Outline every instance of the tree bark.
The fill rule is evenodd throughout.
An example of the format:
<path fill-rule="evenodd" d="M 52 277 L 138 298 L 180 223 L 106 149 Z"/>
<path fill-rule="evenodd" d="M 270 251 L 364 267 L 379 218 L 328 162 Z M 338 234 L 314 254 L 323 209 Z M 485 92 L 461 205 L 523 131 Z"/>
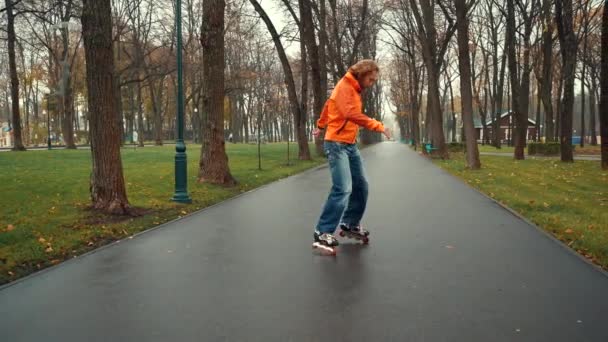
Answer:
<path fill-rule="evenodd" d="M 109 214 L 129 214 L 131 211 L 126 192 L 120 152 L 121 139 L 116 112 L 116 105 L 113 49 L 111 4 L 111 0 L 83 0 L 82 17 L 81 16 L 86 63 L 87 87 L 89 97 L 88 101 L 90 120 L 90 128 L 92 163 L 92 168 L 90 189 L 93 208 Z"/>
<path fill-rule="evenodd" d="M 457 35 L 461 93 L 463 110 L 462 111 L 463 123 L 465 131 L 466 141 L 466 152 L 467 168 L 475 170 L 481 167 L 473 120 L 473 112 L 471 76 L 471 62 L 469 52 L 469 37 L 468 33 L 469 25 L 467 15 L 467 6 L 465 0 L 454 0 L 456 11 L 456 17 Z"/>
<path fill-rule="evenodd" d="M 446 33 L 442 35 L 441 41 L 437 40 L 435 6 L 434 2 L 427 0 L 419 0 L 420 8 L 415 0 L 409 1 L 418 29 L 418 36 L 422 49 L 423 60 L 428 72 L 428 78 L 427 111 L 430 115 L 427 118 L 426 122 L 431 129 L 431 144 L 438 149 L 434 153 L 444 159 L 448 159 L 449 155 L 443 131 L 443 117 L 440 106 L 439 79 L 441 67 L 448 43 L 455 31 L 453 23 L 449 23 Z"/>
<path fill-rule="evenodd" d="M 558 32 L 563 65 L 562 73 L 564 81 L 564 93 L 560 110 L 561 124 L 561 134 L 560 138 L 561 148 L 561 158 L 562 162 L 573 162 L 572 138 L 573 122 L 574 88 L 577 48 L 576 39 L 573 27 L 573 11 L 572 0 L 555 0 L 556 12 L 556 20 L 558 27 Z"/>
<path fill-rule="evenodd" d="M 224 124 L 224 112 L 225 84 L 224 75 L 225 65 L 224 32 L 224 22 L 225 0 L 203 0 L 203 16 L 201 32 L 201 44 L 203 48 L 203 82 L 204 92 L 202 110 L 207 117 L 203 131 L 203 145 L 199 165 L 198 181 L 227 186 L 234 186 L 236 181 L 230 172 L 227 155 L 225 151 Z"/>
<path fill-rule="evenodd" d="M 159 92 L 157 95 L 155 92 L 155 86 L 154 82 L 150 81 L 149 84 L 149 91 L 151 99 L 152 107 L 154 115 L 154 130 L 155 146 L 162 146 L 163 144 L 162 128 L 163 122 L 163 118 L 160 107 L 162 107 L 162 100 L 163 78 L 159 82 Z"/>
<path fill-rule="evenodd" d="M 595 76 L 595 72 L 592 68 L 591 73 L 591 79 L 590 102 L 590 130 L 591 140 L 590 144 L 593 146 L 597 146 L 597 131 L 596 124 L 597 126 L 596 115 L 596 104 L 597 98 L 596 100 L 597 85 Z"/>
<path fill-rule="evenodd" d="M 546 142 L 550 142 L 555 141 L 555 130 L 552 97 L 552 87 L 553 83 L 552 76 L 553 41 L 552 32 L 553 22 L 551 12 L 552 0 L 543 0 L 543 22 L 542 45 L 542 57 L 543 63 L 542 68 L 541 87 L 541 91 L 545 117 L 545 130 Z"/>
<path fill-rule="evenodd" d="M 63 103 L 62 105 L 64 117 L 63 116 L 62 126 L 64 141 L 67 149 L 77 149 L 74 140 L 74 116 L 73 99 L 74 97 L 71 79 L 69 75 L 70 68 L 69 65 L 69 44 L 67 27 L 61 32 L 63 45 L 62 58 L 60 66 L 61 67 L 62 97 Z M 68 22 L 70 10 L 68 8 L 68 18 L 63 18 L 63 20 Z M 71 7 L 71 2 L 67 5 Z"/>
<path fill-rule="evenodd" d="M 519 104 L 520 98 L 520 85 L 518 76 L 518 72 L 516 54 L 516 34 L 514 0 L 507 0 L 507 23 L 506 46 L 506 52 L 508 56 L 508 62 L 510 78 L 511 92 L 511 109 L 516 121 L 520 116 L 520 108 Z M 517 143 L 514 154 L 514 158 L 518 160 L 524 159 L 523 149 Z"/>
<path fill-rule="evenodd" d="M 586 135 L 585 118 L 585 82 L 586 68 L 587 62 L 586 64 L 584 60 L 587 54 L 587 46 L 588 24 L 589 12 L 587 8 L 588 3 L 587 3 L 583 12 L 584 19 L 583 38 L 582 62 L 581 81 L 581 135 L 580 146 L 584 148 Z"/>
<path fill-rule="evenodd" d="M 14 19 L 15 21 L 14 5 L 13 0 L 5 0 L 7 21 L 7 34 L 8 44 L 9 68 L 11 87 L 12 128 L 13 138 L 14 141 L 12 151 L 26 151 L 22 138 L 22 132 L 20 112 L 19 85 L 19 81 L 16 64 L 16 56 L 15 51 L 16 37 Z"/>
<path fill-rule="evenodd" d="M 541 141 L 541 127 L 540 129 L 541 121 L 541 107 L 542 97 L 540 91 L 540 85 L 537 89 L 536 117 L 535 132 L 533 139 L 534 141 L 539 142 Z"/>
<path fill-rule="evenodd" d="M 601 148 L 601 165 L 603 170 L 608 170 L 608 11 L 606 10 L 608 7 L 608 0 L 604 1 L 604 9 L 602 17 L 601 51 L 601 56 L 600 87 L 601 91 L 600 108 L 599 114 L 600 120 Z"/>
<path fill-rule="evenodd" d="M 320 49 L 316 42 L 312 12 L 310 0 L 299 0 L 300 3 L 301 35 L 305 43 L 308 54 L 308 58 L 310 65 L 310 70 L 312 82 L 312 86 L 314 101 L 314 123 L 318 120 L 325 104 L 327 93 L 326 86 L 323 90 L 322 77 L 322 69 L 321 64 Z M 318 156 L 324 156 L 323 144 L 323 140 L 320 135 L 315 141 L 316 151 Z"/>

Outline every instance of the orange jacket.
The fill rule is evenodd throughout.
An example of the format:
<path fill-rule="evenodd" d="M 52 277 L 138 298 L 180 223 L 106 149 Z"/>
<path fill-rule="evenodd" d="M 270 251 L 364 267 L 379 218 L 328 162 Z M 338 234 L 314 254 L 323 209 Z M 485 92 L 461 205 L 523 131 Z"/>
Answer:
<path fill-rule="evenodd" d="M 323 129 L 327 128 L 325 135 L 325 140 L 340 142 L 351 144 L 355 143 L 359 127 L 360 126 L 372 131 L 381 132 L 385 131 L 382 123 L 369 117 L 362 113 L 361 87 L 358 82 L 349 71 L 338 83 L 326 103 L 317 124 L 319 129 Z"/>

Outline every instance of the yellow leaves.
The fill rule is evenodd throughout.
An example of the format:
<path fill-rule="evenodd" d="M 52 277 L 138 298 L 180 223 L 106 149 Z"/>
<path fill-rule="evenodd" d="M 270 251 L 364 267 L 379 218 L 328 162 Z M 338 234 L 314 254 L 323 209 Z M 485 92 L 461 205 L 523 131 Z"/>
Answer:
<path fill-rule="evenodd" d="M 183 215 L 187 215 L 188 213 L 186 211 L 182 210 L 180 213 Z"/>
<path fill-rule="evenodd" d="M 48 246 L 45 250 L 46 253 L 49 253 L 53 252 L 53 248 L 50 246 Z"/>
<path fill-rule="evenodd" d="M 43 237 L 40 237 L 38 240 L 38 242 L 43 243 L 47 242 L 46 241 Z"/>
<path fill-rule="evenodd" d="M 569 234 L 573 234 L 574 232 L 574 230 L 570 228 L 569 228 L 565 230 L 564 233 Z"/>
<path fill-rule="evenodd" d="M 549 208 L 550 206 L 547 202 L 543 202 L 543 206 L 546 208 Z"/>
<path fill-rule="evenodd" d="M 13 231 L 15 228 L 12 224 L 8 224 L 6 229 L 4 230 L 7 232 Z"/>

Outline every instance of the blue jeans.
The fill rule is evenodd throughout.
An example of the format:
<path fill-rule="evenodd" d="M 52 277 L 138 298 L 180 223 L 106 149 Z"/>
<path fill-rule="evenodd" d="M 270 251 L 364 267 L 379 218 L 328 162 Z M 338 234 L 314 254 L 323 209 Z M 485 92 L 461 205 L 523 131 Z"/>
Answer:
<path fill-rule="evenodd" d="M 351 144 L 329 141 L 324 141 L 324 149 L 328 158 L 331 176 L 333 185 L 327 200 L 325 204 L 316 229 L 322 233 L 334 233 L 339 224 L 343 223 L 350 227 L 359 225 L 365 211 L 368 195 L 368 183 L 363 166 L 361 156 L 356 144 Z"/>

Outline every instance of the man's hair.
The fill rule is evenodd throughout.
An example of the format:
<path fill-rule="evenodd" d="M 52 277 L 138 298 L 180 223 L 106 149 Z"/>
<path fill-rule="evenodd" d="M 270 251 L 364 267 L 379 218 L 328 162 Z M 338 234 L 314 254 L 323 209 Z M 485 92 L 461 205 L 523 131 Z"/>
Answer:
<path fill-rule="evenodd" d="M 356 79 L 360 80 L 366 75 L 374 71 L 379 72 L 379 68 L 378 64 L 374 61 L 370 59 L 361 60 L 354 65 L 349 68 L 348 72 L 350 72 Z"/>

